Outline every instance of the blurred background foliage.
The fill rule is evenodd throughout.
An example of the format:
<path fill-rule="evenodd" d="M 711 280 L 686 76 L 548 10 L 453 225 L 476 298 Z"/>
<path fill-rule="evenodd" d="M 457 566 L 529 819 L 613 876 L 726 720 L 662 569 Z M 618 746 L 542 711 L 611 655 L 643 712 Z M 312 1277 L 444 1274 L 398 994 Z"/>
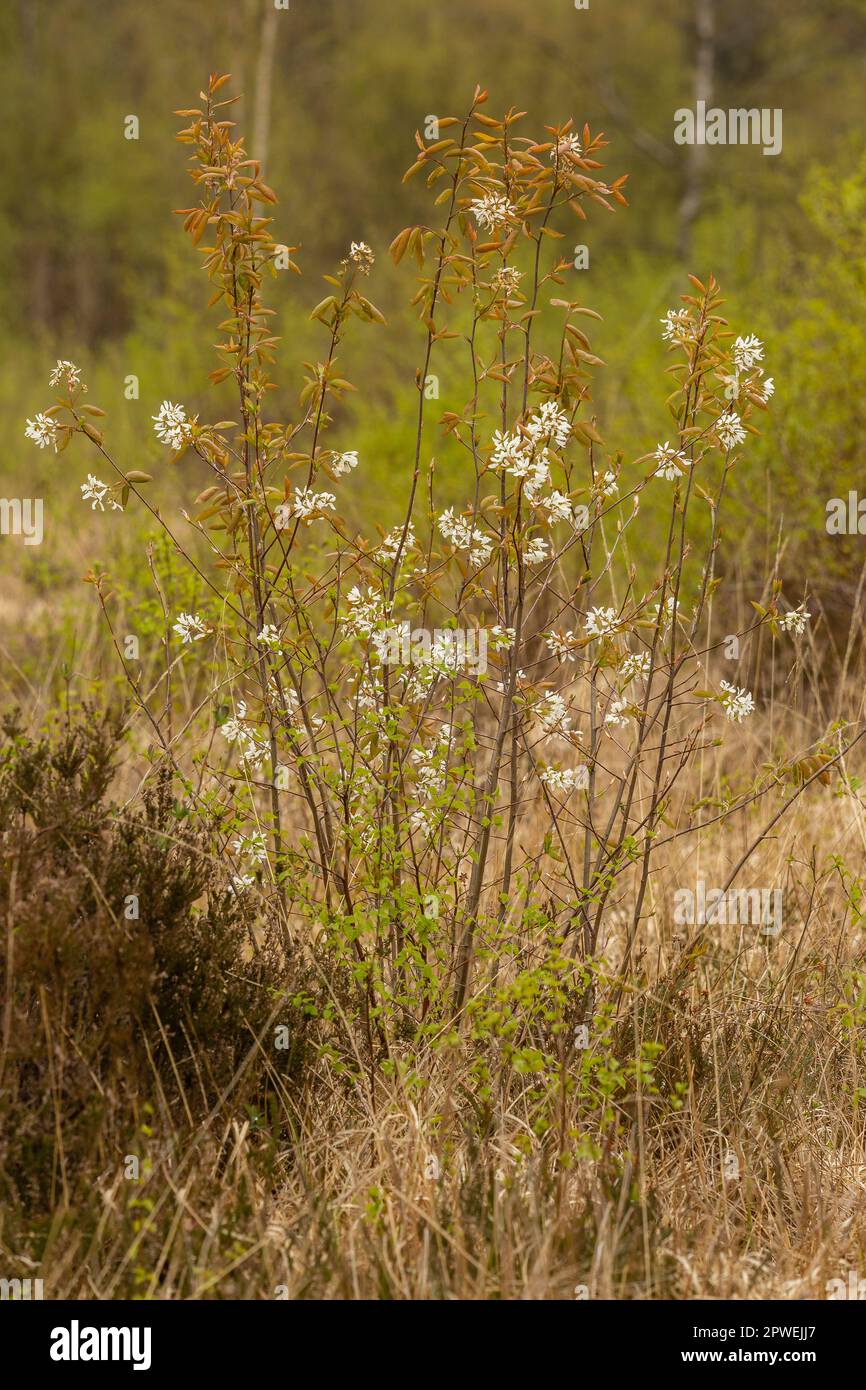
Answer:
<path fill-rule="evenodd" d="M 777 393 L 761 439 L 748 444 L 730 490 L 721 567 L 742 600 L 757 597 L 782 536 L 781 571 L 792 602 L 808 582 L 833 623 L 847 624 L 862 562 L 860 538 L 825 535 L 825 501 L 860 486 L 866 376 L 864 312 L 866 164 L 862 141 L 866 0 L 591 0 L 586 11 L 565 0 L 291 0 L 287 11 L 266 0 L 8 0 L 0 10 L 0 97 L 6 174 L 0 186 L 0 254 L 7 269 L 0 314 L 3 353 L 0 410 L 6 447 L 3 494 L 45 498 L 47 540 L 39 547 L 0 537 L 0 635 L 6 684 L 21 688 L 80 656 L 95 621 L 91 592 L 77 581 L 89 567 L 108 569 L 120 590 L 147 584 L 142 544 L 153 531 L 145 515 L 91 514 L 77 490 L 95 461 L 79 441 L 59 459 L 24 440 L 24 420 L 52 399 L 45 382 L 56 357 L 82 365 L 92 401 L 107 411 L 106 434 L 121 465 L 155 472 L 160 499 L 188 503 L 201 485 L 195 460 L 183 460 L 170 478 L 150 420 L 165 396 L 212 420 L 231 412 L 231 389 L 209 384 L 216 313 L 207 310 L 208 284 L 172 210 L 194 201 L 173 109 L 193 105 L 209 70 L 229 71 L 242 98 L 233 113 L 278 197 L 274 235 L 299 249 L 303 277 L 277 276 L 270 294 L 282 340 L 273 414 L 295 419 L 304 362 L 322 355 L 322 330 L 308 315 L 323 293 L 320 277 L 362 238 L 378 256 L 368 290 L 389 321 L 350 342 L 342 366 L 359 390 L 342 408 L 329 443 L 360 450 L 362 465 L 345 489 L 343 512 L 360 529 L 393 522 L 410 476 L 421 332 L 408 301 L 415 288 L 410 265 L 391 266 L 386 247 L 402 226 L 436 216 L 422 182 L 400 183 L 426 116 L 463 113 L 477 82 L 491 91 L 487 111 L 524 108 L 526 135 L 569 117 L 608 133 L 608 172 L 629 172 L 630 208 L 612 217 L 599 209 L 566 231 L 590 250 L 590 268 L 573 271 L 565 292 L 603 314 L 592 335 L 593 349 L 609 364 L 596 375 L 595 404 L 607 448 L 634 459 L 671 435 L 659 318 L 686 287 L 686 272 L 720 279 L 736 329 L 763 337 Z M 682 148 L 673 141 L 674 112 L 703 93 L 716 106 L 783 108 L 785 146 L 777 158 L 757 147 Z M 467 386 L 440 358 L 440 409 L 461 409 Z M 442 448 L 439 485 L 458 504 L 466 497 L 458 459 Z M 138 376 L 140 399 L 124 399 L 125 379 Z M 140 120 L 138 140 L 123 136 L 129 114 Z"/>

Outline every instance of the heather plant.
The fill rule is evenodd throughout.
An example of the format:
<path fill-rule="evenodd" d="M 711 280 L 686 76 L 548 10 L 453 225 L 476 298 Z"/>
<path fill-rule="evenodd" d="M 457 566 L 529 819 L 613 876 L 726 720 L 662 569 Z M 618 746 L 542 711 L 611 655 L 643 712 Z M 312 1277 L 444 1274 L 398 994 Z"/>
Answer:
<path fill-rule="evenodd" d="M 227 1090 L 265 1109 L 270 1082 L 260 1066 L 244 1061 L 273 1014 L 282 979 L 278 954 L 228 891 L 205 835 L 191 827 L 163 769 L 135 807 L 113 804 L 108 796 L 123 749 L 122 717 L 86 712 L 60 719 L 45 737 L 32 738 L 15 715 L 4 718 L 0 747 L 0 881 L 7 935 L 0 965 L 0 996 L 3 1000 L 3 1053 L 0 1068 L 0 1192 L 9 1221 L 38 1220 L 59 1201 L 90 1204 L 94 1169 L 117 1167 L 150 1095 L 159 1095 L 162 1125 L 202 1118 Z M 289 1078 L 302 1050 L 303 1013 L 292 1014 L 292 1044 L 270 1059 L 270 1075 Z"/>
<path fill-rule="evenodd" d="M 89 574 L 153 755 L 150 776 L 175 775 L 214 842 L 241 920 L 263 919 L 279 932 L 284 957 L 315 960 L 318 982 L 303 1006 L 329 1023 L 319 1039 L 332 1065 L 353 1074 L 413 1072 L 409 1047 L 467 1047 L 480 1104 L 524 1076 L 536 1132 L 558 1131 L 560 1158 L 586 1142 L 590 1113 L 605 1127 L 613 1093 L 653 1090 L 658 1043 L 651 1038 L 617 1061 L 617 1013 L 643 956 L 646 921 L 669 916 L 652 891 L 658 863 L 781 792 L 770 825 L 850 747 L 842 722 L 793 763 L 784 750 L 708 798 L 683 775 L 722 754 L 723 735 L 739 738 L 756 702 L 729 656 L 758 631 L 796 653 L 810 617 L 804 602 L 788 603 L 774 575 L 741 633 L 716 635 L 712 619 L 723 506 L 774 390 L 761 341 L 727 323 L 717 280 L 693 277 L 661 324 L 670 355 L 669 435 L 632 460 L 608 446 L 592 404 L 597 314 L 574 297 L 564 227 L 626 208 L 625 177 L 604 175 L 604 137 L 570 121 L 527 137 L 520 110 L 491 118 L 481 89 L 464 117 L 440 118 L 435 138 L 421 138 L 405 179 L 422 178 L 432 193 L 434 220 L 400 230 L 389 249 L 395 263 L 415 263 L 420 342 L 411 388 L 418 395 L 414 450 L 394 488 L 406 488 L 402 523 L 351 535 L 340 509 L 365 461 L 347 442 L 352 386 L 341 367 L 348 334 L 388 329 L 372 298 L 374 251 L 353 241 L 311 314 L 325 332 L 320 360 L 305 363 L 293 419 L 274 419 L 269 405 L 285 362 L 264 293 L 270 276 L 297 272 L 296 248 L 275 238 L 274 194 L 234 128 L 225 76 L 212 76 L 198 106 L 181 112 L 197 199 L 182 217 L 211 284 L 219 336 L 213 384 L 234 394 L 233 418 L 208 422 L 169 399 L 154 412 L 154 429 L 176 465 L 196 457 L 211 479 L 178 518 L 153 501 L 153 476 L 123 466 L 72 362 L 59 361 L 51 379 L 61 396 L 26 425 L 35 444 L 61 452 L 79 434 L 99 458 L 80 491 L 111 527 L 133 505 L 149 510 L 199 601 L 171 609 L 156 561 L 150 623 L 161 669 L 146 680 L 112 625 L 110 577 Z M 464 505 L 437 501 L 437 457 L 463 460 Z M 704 935 L 701 923 L 685 942 L 665 941 L 673 981 L 693 966 Z M 641 532 L 641 505 L 650 488 L 667 496 L 668 524 L 658 538 Z M 466 382 L 462 396 L 437 405 L 440 357 Z M 689 525 L 699 508 L 710 513 L 710 542 L 695 554 Z M 654 557 L 655 581 L 639 588 L 629 548 Z M 565 1125 L 565 1098 L 579 1096 L 587 1132 Z M 761 831 L 732 868 L 725 893 L 764 838 Z M 196 696 L 181 713 L 180 682 Z"/>

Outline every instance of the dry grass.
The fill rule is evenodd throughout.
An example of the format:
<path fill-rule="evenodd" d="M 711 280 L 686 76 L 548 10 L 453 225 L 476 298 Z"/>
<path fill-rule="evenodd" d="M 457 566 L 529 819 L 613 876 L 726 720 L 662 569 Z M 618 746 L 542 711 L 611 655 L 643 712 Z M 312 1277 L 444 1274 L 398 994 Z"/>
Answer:
<path fill-rule="evenodd" d="M 108 1160 L 95 1134 L 91 1164 L 59 1181 L 52 1218 L 5 1226 L 3 1259 L 10 1273 L 39 1274 L 54 1297 L 453 1298 L 824 1298 L 827 1282 L 866 1260 L 866 1175 L 862 1097 L 864 1007 L 841 1008 L 863 988 L 864 935 L 838 865 L 862 863 L 863 811 L 858 798 L 818 784 L 798 801 L 756 855 L 749 881 L 786 884 L 785 925 L 777 938 L 762 938 L 753 926 L 709 926 L 694 950 L 669 918 L 674 889 L 700 875 L 721 884 L 742 847 L 735 831 L 705 836 L 697 865 L 672 854 L 653 880 L 653 902 L 636 945 L 632 988 L 618 995 L 611 1049 L 622 1065 L 647 1041 L 661 1044 L 652 1074 L 613 1096 L 608 1118 L 576 1093 L 563 1097 L 556 1125 L 537 1133 L 538 1078 L 500 1068 L 490 1099 L 479 1099 L 472 1041 L 405 1040 L 389 1076 L 359 1054 L 351 1081 L 325 1052 L 311 1052 L 300 1077 L 275 1068 L 267 1028 L 251 1044 L 243 1067 L 204 1115 L 196 1095 L 173 1101 L 164 1082 L 171 1069 L 154 1065 L 151 1088 L 124 1100 L 121 1128 L 138 1129 L 143 1180 L 128 1182 L 118 1153 Z M 563 1134 L 594 1142 L 596 1152 L 574 1162 L 561 1160 Z M 604 950 L 613 980 L 623 935 L 612 911 Z M 267 1114 L 250 1103 L 249 1078 L 267 1092 Z M 59 1168 L 67 1114 L 54 1112 Z M 63 1068 L 61 1040 L 53 1068 Z"/>

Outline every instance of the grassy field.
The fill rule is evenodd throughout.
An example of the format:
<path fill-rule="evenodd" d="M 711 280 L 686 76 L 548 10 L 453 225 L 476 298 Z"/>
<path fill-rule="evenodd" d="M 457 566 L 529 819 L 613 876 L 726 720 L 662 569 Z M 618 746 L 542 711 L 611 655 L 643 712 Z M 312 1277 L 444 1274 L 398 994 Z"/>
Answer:
<path fill-rule="evenodd" d="M 533 64 L 511 61 L 542 113 L 505 106 L 472 81 L 452 109 L 446 33 L 426 15 L 437 111 L 397 135 L 414 67 L 391 70 L 377 49 L 377 101 L 359 90 L 346 54 L 385 23 L 379 4 L 333 57 L 309 16 L 294 31 L 305 55 L 344 74 L 315 166 L 311 111 L 283 92 L 298 129 L 295 166 L 270 101 L 283 87 L 273 14 L 250 2 L 213 26 L 212 50 L 230 49 L 253 86 L 214 70 L 196 97 L 170 57 L 142 48 L 149 104 L 173 92 L 180 147 L 158 120 L 133 172 L 107 144 L 109 83 L 88 106 L 74 77 L 69 152 L 92 130 L 84 209 L 68 213 L 45 110 L 32 260 L 7 309 L 30 315 L 0 383 L 9 447 L 0 549 L 0 1263 L 5 1278 L 41 1278 L 51 1299 L 822 1299 L 866 1266 L 864 1134 L 866 1015 L 863 566 L 856 515 L 834 534 L 825 516 L 856 482 L 862 407 L 862 223 L 866 169 L 847 133 L 738 204 L 748 151 L 736 151 L 725 178 L 687 163 L 677 205 L 669 148 L 653 132 L 651 95 L 588 82 L 621 129 L 552 112 L 539 67 L 553 40 L 532 28 Z M 697 25 L 697 78 L 711 60 L 720 83 L 745 82 L 726 42 Z M 332 123 L 356 101 L 378 136 L 338 147 Z M 673 5 L 641 23 L 648 52 L 674 51 Z M 785 79 L 760 32 L 749 51 L 771 97 Z M 14 510 L 28 498 L 44 506 L 42 543 L 27 544 Z M 857 52 L 861 16 L 853 5 L 831 31 Z M 814 134 L 795 112 L 788 124 L 795 153 L 812 151 Z M 18 247 L 18 221 L 0 197 L 0 246 Z M 812 33 L 808 15 L 787 11 L 790 50 Z M 851 70 L 834 46 L 821 60 L 846 92 Z M 500 45 L 481 27 L 456 67 Z M 115 237 L 119 260 L 109 275 L 93 248 Z M 56 193 L 66 250 L 46 237 Z M 582 279 L 574 253 L 587 240 L 596 270 Z M 626 182 L 621 147 L 645 160 Z M 11 37 L 39 48 L 44 29 Z"/>

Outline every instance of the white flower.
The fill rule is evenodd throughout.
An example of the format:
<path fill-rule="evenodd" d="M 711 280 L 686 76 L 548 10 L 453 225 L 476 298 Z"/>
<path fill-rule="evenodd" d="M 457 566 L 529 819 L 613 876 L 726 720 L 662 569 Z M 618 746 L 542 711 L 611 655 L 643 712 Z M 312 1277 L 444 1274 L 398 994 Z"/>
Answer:
<path fill-rule="evenodd" d="M 664 444 L 658 444 L 653 456 L 659 465 L 655 471 L 654 476 L 672 480 L 680 479 L 682 469 L 689 466 L 690 461 L 682 451 L 672 448 L 667 440 Z"/>
<path fill-rule="evenodd" d="M 557 157 L 572 156 L 579 159 L 583 153 L 581 143 L 577 135 L 572 133 L 561 137 L 552 148 L 550 155 L 551 162 L 555 162 Z"/>
<path fill-rule="evenodd" d="M 525 473 L 526 467 L 531 460 L 532 449 L 519 433 L 503 433 L 497 430 L 493 435 L 493 452 L 491 458 L 491 465 L 495 468 L 506 467 L 510 472 L 519 467 Z"/>
<path fill-rule="evenodd" d="M 173 628 L 181 639 L 183 644 L 188 644 L 202 639 L 207 635 L 208 629 L 203 619 L 198 615 L 181 612 Z"/>
<path fill-rule="evenodd" d="M 164 400 L 157 415 L 153 416 L 155 433 L 162 442 L 167 443 L 176 453 L 182 448 L 189 438 L 191 422 L 187 420 L 185 409 L 181 405 Z"/>
<path fill-rule="evenodd" d="M 383 599 L 369 586 L 365 596 L 356 584 L 346 595 L 346 603 L 348 607 L 347 626 L 349 632 L 369 638 L 375 629 L 387 617 Z"/>
<path fill-rule="evenodd" d="M 576 640 L 575 633 L 569 629 L 563 636 L 555 632 L 545 634 L 544 639 L 549 651 L 560 661 L 575 661 L 575 655 L 571 646 Z"/>
<path fill-rule="evenodd" d="M 239 701 L 237 707 L 237 717 L 226 720 L 220 727 L 220 733 L 231 743 L 242 740 L 248 736 L 248 731 L 242 722 L 246 717 L 247 708 L 245 701 Z"/>
<path fill-rule="evenodd" d="M 474 566 L 479 567 L 487 563 L 492 553 L 493 547 L 493 538 L 488 535 L 476 533 L 473 539 L 473 543 L 469 551 L 469 560 Z"/>
<path fill-rule="evenodd" d="M 565 701 L 561 695 L 556 692 L 549 692 L 541 700 L 535 710 L 535 715 L 545 734 L 566 734 L 571 727 L 572 720 Z"/>
<path fill-rule="evenodd" d="M 368 274 L 374 263 L 375 257 L 370 247 L 365 242 L 352 242 L 350 246 L 350 258 L 360 269 L 364 274 Z"/>
<path fill-rule="evenodd" d="M 785 631 L 798 636 L 802 635 L 811 617 L 810 613 L 805 610 L 804 602 L 798 608 L 780 616 L 778 620 L 780 627 Z"/>
<path fill-rule="evenodd" d="M 233 841 L 233 847 L 236 853 L 248 857 L 254 864 L 260 864 L 266 861 L 267 853 L 263 832 L 255 831 L 245 838 L 240 836 Z"/>
<path fill-rule="evenodd" d="M 27 419 L 26 423 L 25 436 L 33 441 L 40 448 L 51 446 L 57 451 L 57 427 L 53 418 L 42 413 L 37 413 L 33 420 Z"/>
<path fill-rule="evenodd" d="M 456 548 L 468 550 L 470 561 L 477 566 L 487 562 L 493 549 L 493 537 L 475 530 L 474 526 L 461 517 L 456 516 L 453 509 L 449 507 L 439 518 L 437 524 L 440 534 Z"/>
<path fill-rule="evenodd" d="M 92 504 L 92 510 L 98 509 L 104 511 L 104 502 L 109 490 L 108 486 L 92 474 L 88 474 L 87 483 L 79 486 L 84 501 L 90 500 Z M 109 505 L 113 510 L 123 510 L 122 505 L 111 497 L 107 497 Z"/>
<path fill-rule="evenodd" d="M 219 732 L 229 743 L 238 745 L 240 749 L 240 765 L 247 765 L 255 769 L 259 767 L 269 752 L 268 740 L 257 738 L 255 732 L 242 722 L 246 718 L 247 710 L 245 702 L 239 701 L 237 705 L 237 717 L 228 719 L 219 727 Z"/>
<path fill-rule="evenodd" d="M 525 682 L 526 678 L 526 671 L 522 668 L 518 668 L 515 674 L 516 678 L 516 687 L 521 688 Z M 504 692 L 508 687 L 508 682 L 495 682 L 494 687 L 497 691 Z"/>
<path fill-rule="evenodd" d="M 255 879 L 253 875 L 249 874 L 233 875 L 229 887 L 233 895 L 238 896 L 242 895 L 245 891 L 254 885 Z"/>
<path fill-rule="evenodd" d="M 380 553 L 383 558 L 390 560 L 396 559 L 403 537 L 403 525 L 398 525 L 386 534 L 380 545 Z M 411 522 L 406 531 L 406 537 L 402 552 L 403 556 L 417 544 L 413 525 Z"/>
<path fill-rule="evenodd" d="M 357 451 L 351 450 L 342 453 L 336 454 L 331 463 L 332 470 L 337 477 L 342 476 L 357 467 L 359 461 Z"/>
<path fill-rule="evenodd" d="M 725 681 L 721 681 L 720 686 L 724 694 L 721 701 L 726 718 L 731 721 L 740 722 L 753 713 L 755 707 L 752 695 L 744 689 L 740 689 Z"/>
<path fill-rule="evenodd" d="M 515 208 L 503 194 L 492 192 L 487 192 L 481 197 L 472 200 L 470 210 L 479 225 L 487 230 L 494 231 L 498 225 L 506 224 L 515 213 Z"/>
<path fill-rule="evenodd" d="M 268 740 L 264 738 L 260 739 L 250 732 L 246 732 L 246 738 L 241 740 L 242 750 L 239 760 L 241 764 L 254 770 L 258 770 L 270 751 Z"/>
<path fill-rule="evenodd" d="M 754 334 L 744 337 L 737 337 L 732 352 L 734 363 L 738 371 L 750 368 L 762 360 L 764 355 L 764 347 L 760 340 Z"/>
<path fill-rule="evenodd" d="M 611 703 L 605 716 L 604 723 L 611 726 L 620 727 L 626 725 L 627 721 L 623 714 L 628 702 L 619 698 L 615 698 Z"/>
<path fill-rule="evenodd" d="M 524 494 L 530 505 L 538 505 L 540 491 L 550 482 L 550 470 L 546 450 L 542 450 L 542 454 L 533 465 L 526 476 L 524 487 Z"/>
<path fill-rule="evenodd" d="M 428 660 L 430 666 L 437 672 L 444 675 L 458 675 L 469 663 L 470 656 L 465 638 L 463 633 L 451 630 L 443 630 L 436 633 L 431 648 Z"/>
<path fill-rule="evenodd" d="M 509 650 L 513 647 L 516 637 L 516 633 L 514 627 L 504 627 L 497 625 L 490 629 L 490 635 L 494 651 Z"/>
<path fill-rule="evenodd" d="M 649 652 L 644 652 L 628 655 L 620 666 L 620 674 L 623 682 L 630 682 L 638 677 L 645 678 L 649 675 L 651 657 Z"/>
<path fill-rule="evenodd" d="M 548 495 L 540 499 L 540 505 L 549 512 L 553 520 L 562 520 L 573 521 L 573 511 L 569 498 L 555 490 Z"/>
<path fill-rule="evenodd" d="M 600 488 L 602 497 L 608 497 L 615 496 L 618 490 L 618 483 L 617 478 L 613 471 L 607 470 L 597 484 Z"/>
<path fill-rule="evenodd" d="M 584 766 L 562 769 L 558 769 L 551 767 L 543 767 L 539 773 L 540 781 L 552 790 L 566 795 L 577 789 L 585 788 L 587 784 L 587 771 Z"/>
<path fill-rule="evenodd" d="M 765 403 L 771 398 L 775 390 L 774 379 L 771 377 L 766 377 L 756 385 L 756 391 L 762 398 Z"/>
<path fill-rule="evenodd" d="M 715 430 L 720 443 L 726 452 L 731 450 L 745 439 L 746 434 L 739 417 L 734 410 L 728 410 L 716 421 Z"/>
<path fill-rule="evenodd" d="M 545 561 L 548 557 L 549 548 L 548 543 L 544 538 L 537 537 L 530 540 L 524 548 L 524 559 L 527 564 L 536 564 Z"/>
<path fill-rule="evenodd" d="M 683 309 L 668 309 L 664 318 L 660 320 L 663 326 L 662 338 L 670 342 L 683 342 L 689 340 L 693 335 L 694 326 L 690 311 L 684 307 Z"/>
<path fill-rule="evenodd" d="M 410 813 L 409 822 L 410 829 L 426 835 L 430 835 L 431 829 L 426 813 L 418 807 Z"/>
<path fill-rule="evenodd" d="M 289 506 L 291 512 L 302 520 L 309 520 L 318 512 L 335 509 L 336 499 L 334 495 L 326 492 L 317 493 L 312 491 L 307 487 L 294 489 L 294 496 L 289 504 L 280 504 L 280 507 Z M 283 525 L 276 529 L 285 529 Z"/>
<path fill-rule="evenodd" d="M 616 629 L 618 622 L 617 612 L 613 607 L 604 608 L 598 607 L 588 611 L 585 618 L 586 631 L 589 636 L 599 638 L 612 634 Z"/>
<path fill-rule="evenodd" d="M 265 624 L 262 629 L 257 635 L 257 641 L 262 646 L 272 649 L 279 645 L 279 633 L 277 628 L 272 624 Z"/>
<path fill-rule="evenodd" d="M 678 614 L 679 608 L 679 603 L 675 601 L 673 595 L 669 595 L 665 602 L 664 610 L 660 609 L 660 605 L 655 605 L 653 612 L 653 619 L 654 623 L 659 624 L 662 631 L 666 631 L 670 624 L 674 615 L 675 609 Z"/>
<path fill-rule="evenodd" d="M 552 438 L 554 444 L 561 448 L 567 443 L 571 433 L 571 424 L 565 411 L 561 410 L 554 400 L 549 400 L 542 403 L 537 411 L 530 418 L 526 427 L 529 437 L 535 442 Z"/>
<path fill-rule="evenodd" d="M 49 385 L 54 386 L 63 382 L 71 393 L 80 383 L 80 369 L 70 361 L 57 359 L 57 365 L 52 371 L 49 378 Z"/>
<path fill-rule="evenodd" d="M 501 290 L 508 294 L 516 293 L 519 288 L 519 283 L 524 274 L 512 266 L 503 266 L 492 276 L 491 287 L 496 290 Z"/>

